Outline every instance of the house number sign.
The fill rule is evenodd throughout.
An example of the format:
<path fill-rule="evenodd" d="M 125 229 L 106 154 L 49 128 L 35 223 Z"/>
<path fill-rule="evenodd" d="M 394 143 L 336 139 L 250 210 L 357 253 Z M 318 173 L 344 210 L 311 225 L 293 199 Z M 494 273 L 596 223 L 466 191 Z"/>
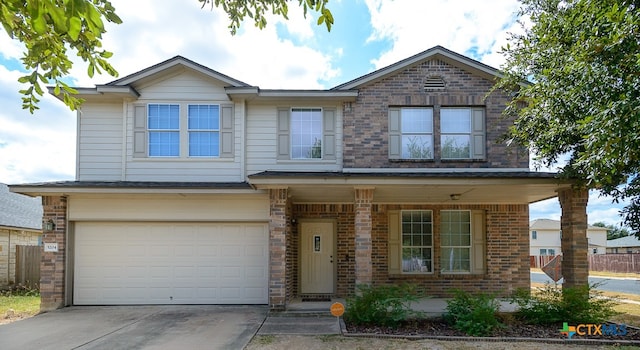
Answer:
<path fill-rule="evenodd" d="M 44 243 L 44 252 L 58 252 L 58 243 Z"/>

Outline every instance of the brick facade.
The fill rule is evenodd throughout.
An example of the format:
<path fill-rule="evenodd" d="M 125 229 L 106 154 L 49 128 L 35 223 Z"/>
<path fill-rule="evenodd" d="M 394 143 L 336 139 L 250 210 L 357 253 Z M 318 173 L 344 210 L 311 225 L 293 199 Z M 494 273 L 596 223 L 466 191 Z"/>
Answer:
<path fill-rule="evenodd" d="M 374 190 L 373 188 L 355 188 L 355 218 L 354 222 L 355 242 L 355 285 L 367 285 L 373 283 L 372 258 L 372 214 L 371 210 Z"/>
<path fill-rule="evenodd" d="M 588 228 L 586 209 L 588 201 L 588 190 L 584 189 L 572 189 L 560 190 L 558 196 L 562 210 L 561 223 L 561 247 L 563 256 L 562 265 L 562 272 L 564 279 L 563 287 L 583 286 L 588 285 L 589 266 L 588 265 L 588 253 L 587 226 Z"/>
<path fill-rule="evenodd" d="M 505 143 L 496 143 L 504 135 L 513 122 L 501 115 L 508 97 L 495 92 L 485 99 L 492 86 L 492 82 L 470 73 L 438 59 L 431 59 L 408 68 L 392 76 L 360 88 L 358 97 L 350 110 L 344 112 L 344 168 L 351 168 L 475 168 L 529 168 L 529 154 L 523 147 L 507 147 Z M 435 159 L 431 161 L 390 161 L 388 157 L 388 106 L 423 106 L 434 107 L 434 141 Z M 440 127 L 439 112 L 440 106 L 447 107 L 484 107 L 486 118 L 486 161 L 460 161 L 440 160 L 440 139 L 438 131 Z M 444 90 L 424 91 L 425 80 L 431 76 L 441 76 L 447 86 Z"/>
<path fill-rule="evenodd" d="M 43 228 L 50 219 L 54 222 L 55 228 L 51 231 L 43 230 L 43 245 L 49 243 L 57 243 L 58 252 L 42 252 L 40 276 L 41 311 L 48 311 L 60 308 L 66 305 L 65 295 L 66 263 L 66 236 L 67 222 L 66 218 L 67 212 L 67 198 L 63 196 L 42 196 L 43 213 Z"/>
<path fill-rule="evenodd" d="M 269 261 L 269 304 L 272 309 L 279 309 L 284 308 L 286 301 L 287 271 L 287 229 L 289 226 L 287 222 L 287 197 L 288 193 L 287 188 L 269 189 L 270 207 L 269 240 L 270 263 Z"/>
<path fill-rule="evenodd" d="M 529 215 L 527 204 L 511 205 L 402 205 L 370 204 L 371 224 L 371 284 L 376 285 L 408 282 L 416 285 L 429 296 L 438 297 L 450 296 L 453 289 L 489 292 L 505 295 L 510 294 L 519 288 L 530 288 L 528 223 Z M 439 235 L 439 212 L 446 210 L 481 210 L 485 211 L 486 235 L 486 273 L 474 275 L 440 274 Z M 432 210 L 434 215 L 434 273 L 421 275 L 390 275 L 388 269 L 389 212 L 393 210 Z M 358 278 L 357 274 L 356 225 L 355 226 L 357 205 L 351 204 L 293 204 L 292 215 L 299 219 L 336 219 L 337 250 L 336 254 L 337 274 L 336 296 L 346 297 L 354 294 Z M 296 284 L 293 290 L 288 290 L 286 294 L 299 295 Z M 297 236 L 298 232 L 295 228 L 291 235 Z M 292 256 L 294 261 L 299 261 L 299 256 Z M 298 271 L 297 263 L 293 266 Z"/>

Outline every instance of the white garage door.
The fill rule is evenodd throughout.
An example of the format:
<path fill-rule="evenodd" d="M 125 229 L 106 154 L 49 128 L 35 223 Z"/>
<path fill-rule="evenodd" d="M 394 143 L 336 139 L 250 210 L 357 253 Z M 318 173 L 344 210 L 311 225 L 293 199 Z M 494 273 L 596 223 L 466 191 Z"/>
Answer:
<path fill-rule="evenodd" d="M 266 224 L 227 223 L 221 224 L 199 223 L 134 223 L 78 222 L 75 227 L 74 282 L 74 304 L 79 305 L 166 304 L 268 304 L 268 230 Z"/>

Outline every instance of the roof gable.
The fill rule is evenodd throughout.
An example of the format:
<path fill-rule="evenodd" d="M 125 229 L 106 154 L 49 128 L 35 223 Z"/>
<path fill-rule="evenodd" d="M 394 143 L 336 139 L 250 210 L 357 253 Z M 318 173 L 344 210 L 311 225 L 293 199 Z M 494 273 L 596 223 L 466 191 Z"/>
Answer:
<path fill-rule="evenodd" d="M 494 68 L 475 60 L 447 49 L 441 46 L 436 46 L 410 57 L 355 79 L 332 88 L 331 90 L 343 90 L 356 89 L 360 87 L 383 79 L 396 74 L 410 67 L 431 59 L 439 59 L 452 65 L 479 75 L 488 79 L 493 79 L 501 76 L 498 70 Z"/>
<path fill-rule="evenodd" d="M 106 84 L 105 86 L 113 87 L 134 85 L 145 81 L 157 79 L 157 77 L 167 73 L 171 73 L 177 70 L 186 68 L 200 73 L 212 78 L 220 81 L 227 86 L 236 87 L 250 87 L 250 85 L 209 68 L 181 56 L 176 56 L 172 58 L 149 67 L 142 70 Z"/>

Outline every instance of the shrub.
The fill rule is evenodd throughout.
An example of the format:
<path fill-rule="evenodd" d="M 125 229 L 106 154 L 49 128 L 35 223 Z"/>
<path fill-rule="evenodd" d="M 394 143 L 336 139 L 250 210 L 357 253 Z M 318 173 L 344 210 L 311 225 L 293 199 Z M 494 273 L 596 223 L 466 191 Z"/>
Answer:
<path fill-rule="evenodd" d="M 356 325 L 375 325 L 391 327 L 397 327 L 401 321 L 408 319 L 418 314 L 410 309 L 411 302 L 418 300 L 419 296 L 414 286 L 406 284 L 404 285 L 385 285 L 376 287 L 365 285 L 358 286 L 359 295 L 347 299 L 347 306 L 345 316 L 345 320 Z"/>
<path fill-rule="evenodd" d="M 568 288 L 560 288 L 547 282 L 538 292 L 532 294 L 527 290 L 518 290 L 511 299 L 518 307 L 517 316 L 527 323 L 549 325 L 563 322 L 574 323 L 602 323 L 612 316 L 618 314 L 613 308 L 617 303 L 610 298 L 603 297 L 602 292 L 596 290 L 600 283 L 593 284 L 589 286 Z"/>
<path fill-rule="evenodd" d="M 493 295 L 481 294 L 483 293 L 473 295 L 459 290 L 455 290 L 453 298 L 447 301 L 445 320 L 455 328 L 470 336 L 487 336 L 491 335 L 493 331 L 502 325 L 497 318 L 497 313 L 499 310 L 499 303 Z"/>
<path fill-rule="evenodd" d="M 0 290 L 0 296 L 6 296 L 4 297 L 15 296 L 39 296 L 40 292 L 38 288 L 34 288 L 20 284 L 19 284 L 5 290 Z"/>

